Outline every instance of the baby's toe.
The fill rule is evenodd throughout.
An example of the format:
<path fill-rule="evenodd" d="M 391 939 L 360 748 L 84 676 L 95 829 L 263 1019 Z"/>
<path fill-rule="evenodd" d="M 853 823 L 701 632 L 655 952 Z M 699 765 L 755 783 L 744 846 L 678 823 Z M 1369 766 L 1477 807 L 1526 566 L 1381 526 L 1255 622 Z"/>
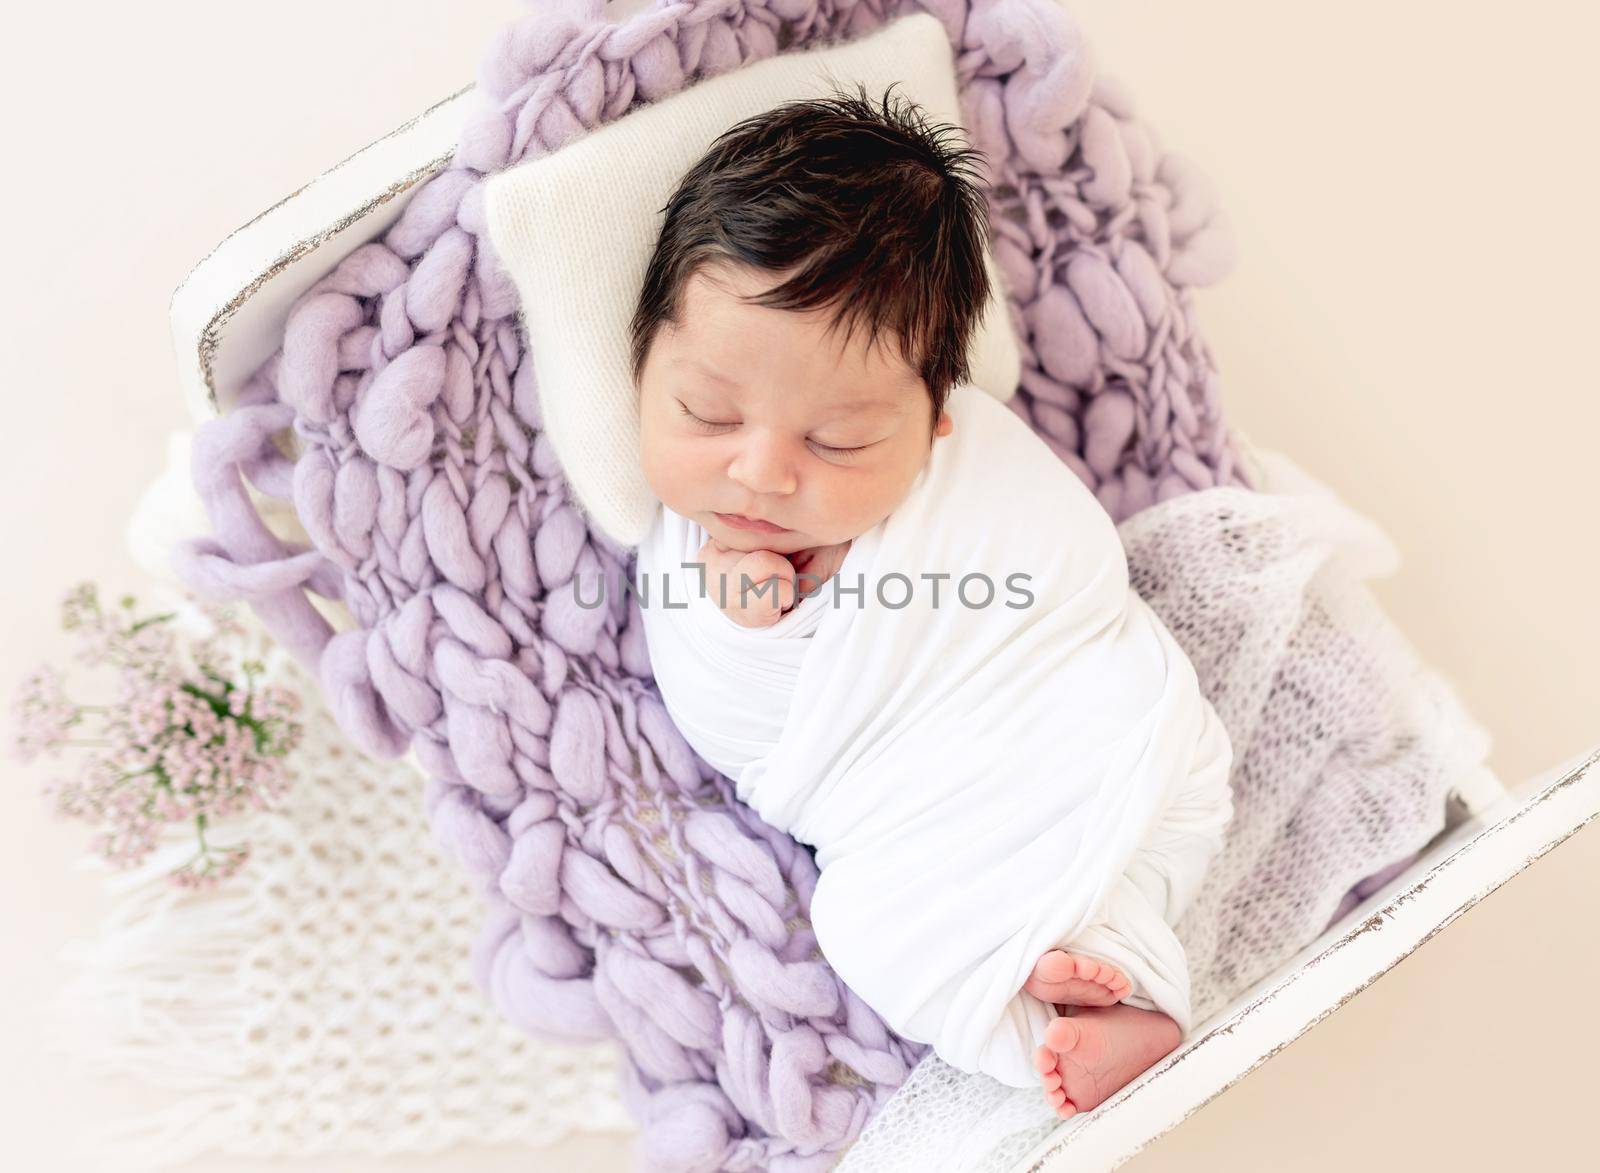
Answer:
<path fill-rule="evenodd" d="M 1047 982 L 1058 982 L 1076 977 L 1079 959 L 1059 949 L 1051 949 L 1041 956 L 1035 964 L 1032 976 Z"/>
<path fill-rule="evenodd" d="M 1045 1030 L 1043 1049 L 1047 1054 L 1053 1051 L 1058 1053 L 1072 1050 L 1078 1043 L 1081 1033 L 1081 1027 L 1070 1017 L 1059 1017 L 1052 1020 Z M 1052 1066 L 1055 1061 L 1055 1056 L 1051 1054 Z"/>

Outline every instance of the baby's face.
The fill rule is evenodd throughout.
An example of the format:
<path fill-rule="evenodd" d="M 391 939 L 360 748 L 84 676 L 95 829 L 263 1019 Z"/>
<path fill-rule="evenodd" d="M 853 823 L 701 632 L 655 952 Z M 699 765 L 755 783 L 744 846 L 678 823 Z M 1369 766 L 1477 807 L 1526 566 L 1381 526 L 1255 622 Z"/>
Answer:
<path fill-rule="evenodd" d="M 672 511 L 701 525 L 714 540 L 732 549 L 792 552 L 851 540 L 880 522 L 901 502 L 929 458 L 932 402 L 918 374 L 900 358 L 893 340 L 885 335 L 869 353 L 864 324 L 858 324 L 846 347 L 842 323 L 828 334 L 830 311 L 788 311 L 740 302 L 782 280 L 762 271 L 720 264 L 708 280 L 704 268 L 688 279 L 680 305 L 681 327 L 662 327 L 652 344 L 640 379 L 641 467 L 653 491 Z M 765 532 L 730 524 L 729 514 L 769 521 L 783 529 Z M 948 414 L 942 416 L 937 435 L 949 434 Z"/>

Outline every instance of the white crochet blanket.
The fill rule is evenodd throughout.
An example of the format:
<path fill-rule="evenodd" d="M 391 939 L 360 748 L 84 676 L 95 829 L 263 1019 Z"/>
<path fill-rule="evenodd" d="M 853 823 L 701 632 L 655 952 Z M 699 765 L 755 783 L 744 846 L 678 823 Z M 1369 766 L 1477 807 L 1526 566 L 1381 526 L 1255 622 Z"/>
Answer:
<path fill-rule="evenodd" d="M 838 573 L 768 628 L 740 627 L 699 584 L 699 526 L 665 508 L 638 553 L 641 607 L 652 667 L 668 711 L 694 749 L 735 782 L 737 795 L 769 824 L 815 847 L 820 875 L 809 911 L 820 949 L 839 976 L 900 1036 L 929 1044 L 952 1066 L 1038 1091 L 1033 1056 L 1054 1011 L 1022 987 L 1039 957 L 1058 947 L 1113 963 L 1133 981 L 1127 1001 L 1190 1026 L 1189 972 L 1172 926 L 1197 893 L 1229 816 L 1229 740 L 1175 639 L 1131 586 L 1115 524 L 1091 491 L 1016 412 L 971 384 L 958 384 L 948 402 L 954 432 L 938 439 L 914 484 L 885 520 L 854 539 Z M 669 583 L 687 606 L 662 606 Z"/>
<path fill-rule="evenodd" d="M 136 870 L 108 875 L 114 911 L 94 935 L 71 943 L 64 954 L 75 971 L 50 1016 L 57 1044 L 92 1074 L 129 1077 L 172 1093 L 170 1104 L 152 1112 L 88 1124 L 62 1142 L 80 1148 L 84 1167 L 129 1170 L 164 1167 L 219 1153 L 258 1158 L 436 1153 L 460 1145 L 518 1144 L 534 1168 L 551 1163 L 543 1149 L 579 1132 L 633 1133 L 636 1128 L 620 1097 L 615 1044 L 582 1046 L 531 1039 L 500 1016 L 471 982 L 469 957 L 483 911 L 463 872 L 432 843 L 422 797 L 423 780 L 406 760 L 375 762 L 350 747 L 309 676 L 271 641 L 247 607 L 238 608 L 271 680 L 301 696 L 305 741 L 287 762 L 295 780 L 279 807 L 219 825 L 214 835 L 248 840 L 253 855 L 241 874 L 212 894 L 174 889 L 163 873 L 193 853 L 193 830 L 169 835 L 169 843 Z M 141 600 L 200 622 L 179 594 L 166 564 L 174 541 L 205 531 L 206 519 L 190 485 L 187 434 L 172 437 L 166 471 L 144 495 L 128 529 L 131 553 L 158 586 L 138 588 Z M 298 531 L 291 513 L 265 497 L 256 503 L 282 534 Z"/>
<path fill-rule="evenodd" d="M 1485 765 L 1491 737 L 1464 709 L 1450 684 L 1420 662 L 1406 639 L 1378 606 L 1364 580 L 1394 571 L 1399 554 L 1383 532 L 1282 455 L 1257 450 L 1259 494 L 1228 487 L 1182 495 L 1139 512 L 1119 526 L 1136 587 L 1183 643 L 1235 747 L 1234 818 L 1199 896 L 1176 927 L 1189 960 L 1196 1034 L 1232 999 L 1321 933 L 1343 896 L 1357 881 L 1419 850 L 1443 827 L 1447 795 L 1453 790 L 1473 809 L 1491 800 L 1501 786 Z M 840 1173 L 885 1173 L 890 1170 L 1005 1171 L 1057 1127 L 1078 1128 L 1083 1117 L 1060 1124 L 1038 1094 L 965 1073 L 930 1054 L 875 1116 L 836 1168 Z"/>

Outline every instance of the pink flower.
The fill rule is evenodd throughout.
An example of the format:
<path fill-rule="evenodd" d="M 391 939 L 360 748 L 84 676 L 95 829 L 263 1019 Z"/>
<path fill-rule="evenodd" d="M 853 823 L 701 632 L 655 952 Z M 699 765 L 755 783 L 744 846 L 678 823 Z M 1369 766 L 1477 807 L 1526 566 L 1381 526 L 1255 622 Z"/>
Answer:
<path fill-rule="evenodd" d="M 235 874 L 249 856 L 248 845 L 219 846 L 206 840 L 217 821 L 243 811 L 265 809 L 281 798 L 290 782 L 282 760 L 300 744 L 299 699 L 280 687 L 255 685 L 264 666 L 236 655 L 248 634 L 230 612 L 204 608 L 210 633 L 181 648 L 168 614 L 139 618 L 131 595 L 110 611 L 102 607 L 93 584 L 79 584 L 62 601 L 62 627 L 78 636 L 80 662 L 113 668 L 119 677 L 115 703 L 102 707 L 75 705 L 67 698 L 58 674 L 47 666 L 26 679 L 15 700 L 16 752 L 26 760 L 71 746 L 96 750 L 84 758 L 77 778 L 54 780 L 45 787 L 60 815 L 106 824 L 93 840 L 93 848 L 116 867 L 135 866 L 155 848 L 163 825 L 192 823 L 200 845 L 196 855 L 173 874 L 173 881 L 187 888 L 209 888 Z M 68 731 L 95 733 L 91 740 L 69 741 Z"/>
<path fill-rule="evenodd" d="M 26 762 L 65 743 L 70 728 L 80 719 L 80 711 L 67 699 L 59 673 L 47 666 L 42 666 L 25 678 L 13 703 L 13 714 L 17 729 L 14 744 L 15 756 Z"/>

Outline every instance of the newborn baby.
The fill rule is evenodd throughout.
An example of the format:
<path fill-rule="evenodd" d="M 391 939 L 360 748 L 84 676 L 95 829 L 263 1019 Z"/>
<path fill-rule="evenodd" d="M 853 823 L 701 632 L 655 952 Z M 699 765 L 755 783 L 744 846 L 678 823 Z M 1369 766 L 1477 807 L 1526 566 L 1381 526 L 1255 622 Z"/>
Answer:
<path fill-rule="evenodd" d="M 948 1063 L 1042 1091 L 1062 1117 L 1094 1107 L 1176 1046 L 1189 1024 L 1188 972 L 1172 927 L 1196 891 L 1229 819 L 1230 744 L 1180 647 L 1134 591 L 1114 525 L 1086 486 L 1012 410 L 968 382 L 967 346 L 989 293 L 983 262 L 984 198 L 965 170 L 977 152 L 947 142 L 910 104 L 874 106 L 861 95 L 789 104 L 735 126 L 689 171 L 670 203 L 632 323 L 643 473 L 663 505 L 635 570 L 646 637 L 662 698 L 688 741 L 766 821 L 815 847 L 820 876 L 810 909 L 819 947 L 846 983 L 904 1037 L 930 1042 Z"/>

